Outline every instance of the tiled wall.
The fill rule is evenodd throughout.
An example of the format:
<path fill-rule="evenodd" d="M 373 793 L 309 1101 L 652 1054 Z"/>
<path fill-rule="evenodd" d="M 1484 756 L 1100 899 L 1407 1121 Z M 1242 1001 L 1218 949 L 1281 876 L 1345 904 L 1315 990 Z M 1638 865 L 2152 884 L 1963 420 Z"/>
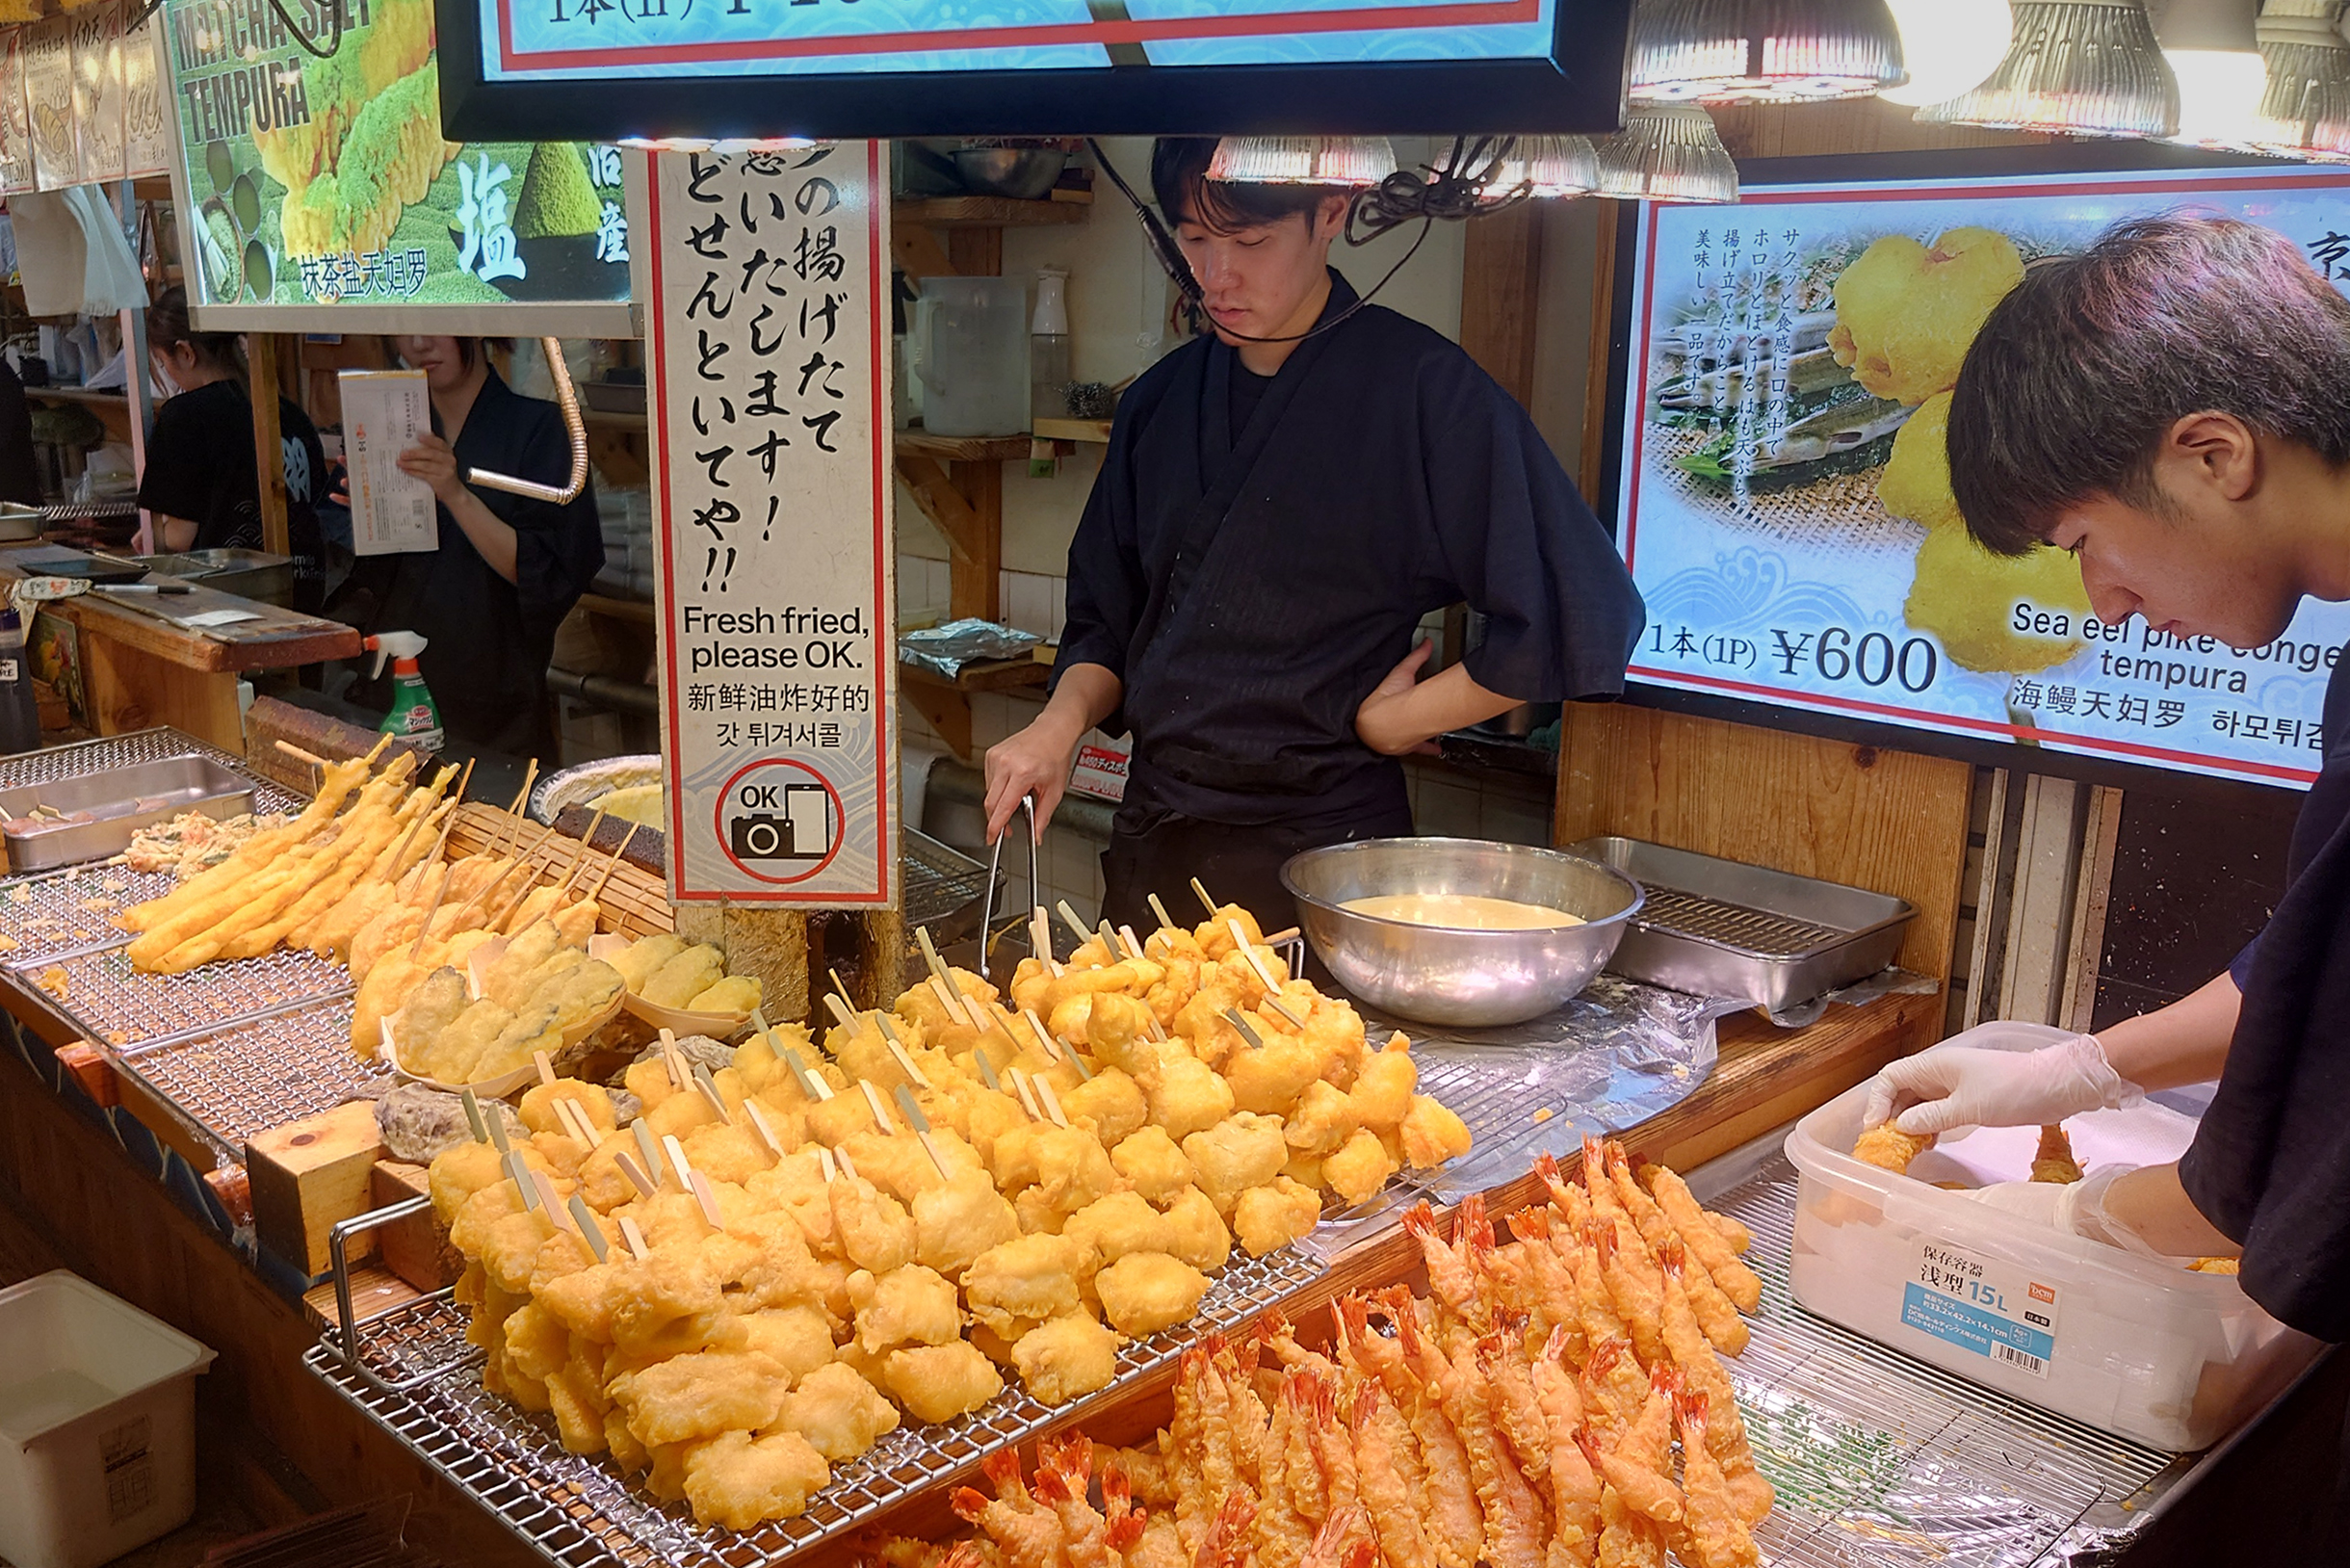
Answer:
<path fill-rule="evenodd" d="M 1065 577 L 1042 573 L 1005 569 L 998 573 L 1002 623 L 1057 640 L 1065 617 Z M 901 553 L 898 562 L 898 598 L 901 624 L 910 624 L 917 616 L 946 619 L 951 600 L 950 565 L 947 561 Z"/>

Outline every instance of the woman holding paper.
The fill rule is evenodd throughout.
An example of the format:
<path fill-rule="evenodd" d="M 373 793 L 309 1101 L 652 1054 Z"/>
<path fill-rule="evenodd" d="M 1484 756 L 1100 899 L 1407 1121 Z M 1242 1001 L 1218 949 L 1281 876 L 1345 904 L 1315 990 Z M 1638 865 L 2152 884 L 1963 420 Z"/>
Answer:
<path fill-rule="evenodd" d="M 362 559 L 354 574 L 375 596 L 365 631 L 413 631 L 428 640 L 421 669 L 452 737 L 517 756 L 554 757 L 554 737 L 545 678 L 557 628 L 601 567 L 604 556 L 591 484 L 561 506 L 465 484 L 465 472 L 474 467 L 560 485 L 569 474 L 570 448 L 557 405 L 514 393 L 489 363 L 482 339 L 407 335 L 389 340 L 402 362 L 426 374 L 434 431 L 400 457 L 400 469 L 431 487 L 439 536 L 434 550 Z"/>
<path fill-rule="evenodd" d="M 183 289 L 175 286 L 161 294 L 145 312 L 150 360 L 169 395 L 156 411 L 137 497 L 140 507 L 155 514 L 155 546 L 165 552 L 236 547 L 256 550 L 263 548 L 253 416 L 236 334 L 193 331 Z M 280 398 L 279 416 L 290 553 L 295 563 L 294 608 L 316 613 L 326 590 L 326 566 L 316 508 L 325 491 L 326 460 L 315 426 L 297 405 Z"/>

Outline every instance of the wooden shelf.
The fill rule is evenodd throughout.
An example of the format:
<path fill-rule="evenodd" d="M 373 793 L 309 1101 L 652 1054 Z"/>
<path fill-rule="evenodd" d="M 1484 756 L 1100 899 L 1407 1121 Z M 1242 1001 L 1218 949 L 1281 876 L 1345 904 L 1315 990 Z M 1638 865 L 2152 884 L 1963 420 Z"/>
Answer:
<path fill-rule="evenodd" d="M 1051 666 L 1031 657 L 977 663 L 965 666 L 953 681 L 927 667 L 901 662 L 901 676 L 908 682 L 966 693 L 983 693 L 1044 686 L 1050 678 Z"/>
<path fill-rule="evenodd" d="M 643 410 L 614 410 L 592 407 L 583 402 L 580 406 L 583 424 L 589 429 L 605 428 L 642 431 L 648 428 L 648 416 Z"/>
<path fill-rule="evenodd" d="M 127 394 L 114 390 L 94 390 L 83 387 L 52 386 L 29 386 L 24 389 L 28 398 L 58 403 L 72 403 L 91 405 L 127 406 Z"/>
<path fill-rule="evenodd" d="M 934 435 L 921 430 L 907 430 L 895 432 L 895 452 L 899 457 L 927 457 L 937 461 L 982 462 L 1027 459 L 1032 439 L 1027 435 L 1001 437 L 953 437 Z"/>
<path fill-rule="evenodd" d="M 892 222 L 938 227 L 991 227 L 1084 223 L 1090 211 L 1090 204 L 1049 200 L 1025 200 L 984 196 L 968 196 L 894 201 L 892 208 Z"/>
<path fill-rule="evenodd" d="M 650 602 L 621 599 L 598 593 L 583 593 L 577 602 L 577 608 L 589 614 L 649 626 L 656 622 L 656 607 Z"/>
<path fill-rule="evenodd" d="M 1033 421 L 1033 435 L 1039 439 L 1068 440 L 1083 443 L 1106 444 L 1110 437 L 1111 420 L 1084 420 L 1072 419 L 1041 419 Z"/>

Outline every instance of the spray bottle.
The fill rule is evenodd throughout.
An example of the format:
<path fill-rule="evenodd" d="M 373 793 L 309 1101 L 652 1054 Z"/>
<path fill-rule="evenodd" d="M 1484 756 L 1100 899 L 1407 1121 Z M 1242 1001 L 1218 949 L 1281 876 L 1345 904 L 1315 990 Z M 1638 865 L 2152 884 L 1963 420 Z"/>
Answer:
<path fill-rule="evenodd" d="M 377 655 L 371 678 L 381 676 L 387 657 L 392 661 L 393 693 L 390 710 L 379 729 L 434 752 L 441 748 L 446 737 L 438 711 L 420 672 L 419 657 L 427 645 L 427 640 L 411 632 L 400 631 L 365 637 L 364 647 Z"/>

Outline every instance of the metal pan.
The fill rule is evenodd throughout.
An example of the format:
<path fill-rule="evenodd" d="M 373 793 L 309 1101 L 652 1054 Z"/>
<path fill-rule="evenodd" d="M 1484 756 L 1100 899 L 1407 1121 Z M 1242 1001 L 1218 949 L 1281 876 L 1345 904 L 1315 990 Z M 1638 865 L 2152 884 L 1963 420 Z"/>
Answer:
<path fill-rule="evenodd" d="M 1648 894 L 1607 966 L 1617 974 L 1688 993 L 1741 999 L 1779 1012 L 1877 973 L 1893 962 L 1916 909 L 1896 897 L 1615 835 L 1583 840 L 1568 850 L 1612 867 L 1637 880 Z"/>
<path fill-rule="evenodd" d="M 0 823 L 0 842 L 5 842 L 11 870 L 22 873 L 97 859 L 122 852 L 140 828 L 193 809 L 221 820 L 252 810 L 254 783 L 201 755 L 188 754 L 74 777 L 0 790 L 0 808 L 9 818 Z"/>

